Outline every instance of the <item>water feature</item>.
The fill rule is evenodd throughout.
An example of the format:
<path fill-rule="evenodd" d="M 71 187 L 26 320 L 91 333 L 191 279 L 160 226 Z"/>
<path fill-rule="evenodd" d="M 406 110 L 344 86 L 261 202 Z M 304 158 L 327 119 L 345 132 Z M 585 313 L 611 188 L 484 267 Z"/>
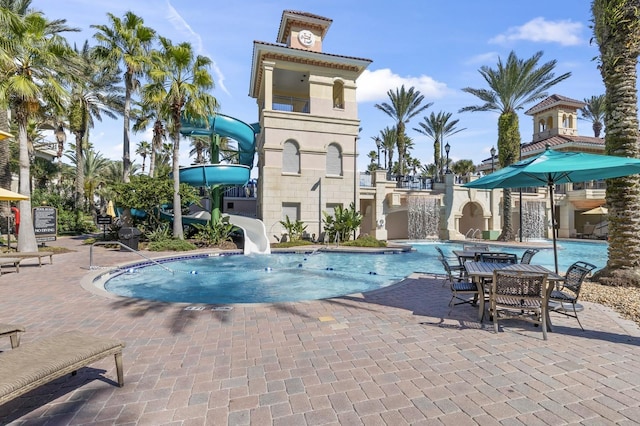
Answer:
<path fill-rule="evenodd" d="M 546 201 L 537 201 L 529 200 L 524 202 L 522 208 L 522 224 L 521 222 L 522 236 L 524 241 L 545 239 L 546 237 L 547 222 L 546 217 Z"/>
<path fill-rule="evenodd" d="M 419 196 L 408 196 L 408 233 L 409 239 L 416 240 L 420 240 L 430 238 L 438 238 L 440 225 L 440 210 L 438 198 Z"/>

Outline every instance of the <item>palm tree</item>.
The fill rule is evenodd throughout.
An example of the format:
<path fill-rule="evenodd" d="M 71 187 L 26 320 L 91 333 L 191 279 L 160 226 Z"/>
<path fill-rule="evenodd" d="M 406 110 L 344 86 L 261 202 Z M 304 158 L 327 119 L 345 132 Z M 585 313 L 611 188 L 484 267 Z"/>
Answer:
<path fill-rule="evenodd" d="M 211 148 L 211 138 L 204 136 L 195 136 L 191 138 L 191 146 L 192 148 L 189 153 L 190 156 L 196 155 L 194 163 L 197 164 L 205 164 L 206 160 L 205 152 Z"/>
<path fill-rule="evenodd" d="M 96 51 L 85 41 L 81 49 L 74 48 L 74 65 L 78 71 L 77 77 L 71 77 L 71 100 L 68 110 L 69 130 L 75 136 L 76 182 L 76 208 L 79 209 L 84 203 L 85 198 L 84 165 L 84 152 L 89 149 L 89 130 L 94 127 L 95 120 L 102 121 L 102 114 L 113 119 L 117 117 L 114 111 L 121 111 L 124 104 L 124 100 L 121 94 L 121 89 L 117 87 L 118 79 L 117 70 L 113 67 L 103 58 L 96 55 Z"/>
<path fill-rule="evenodd" d="M 432 112 L 429 117 L 424 117 L 422 122 L 418 123 L 421 128 L 414 128 L 414 130 L 433 139 L 434 143 L 434 162 L 439 170 L 438 176 L 442 181 L 443 171 L 444 168 L 441 161 L 443 154 L 442 150 L 445 138 L 446 137 L 453 135 L 465 129 L 457 129 L 456 126 L 459 121 L 458 119 L 450 121 L 452 114 L 441 111 L 437 115 Z"/>
<path fill-rule="evenodd" d="M 19 144 L 19 192 L 24 195 L 30 197 L 30 165 L 28 147 L 27 127 L 30 118 L 36 115 L 44 105 L 59 105 L 64 103 L 68 95 L 61 82 L 66 58 L 70 56 L 71 50 L 59 33 L 72 30 L 66 26 L 64 20 L 56 21 L 49 21 L 39 12 L 26 12 L 23 16 L 2 10 L 3 20 L 8 13 L 14 23 L 2 30 L 2 36 L 7 36 L 11 43 L 3 43 L 3 53 L 0 57 L 0 69 L 4 77 L 0 80 L 0 108 L 11 108 L 14 114 Z M 20 232 L 18 236 L 18 251 L 37 251 L 37 244 L 34 230 L 30 199 L 19 204 L 22 218 Z"/>
<path fill-rule="evenodd" d="M 134 132 L 138 132 L 144 130 L 153 122 L 152 139 L 149 155 L 150 157 L 149 177 L 155 177 L 156 167 L 156 159 L 161 151 L 163 143 L 166 141 L 166 134 L 164 121 L 162 117 L 162 102 L 151 102 L 147 97 L 143 86 L 141 91 L 142 93 L 142 100 L 139 104 L 141 109 L 135 111 L 135 121 L 132 128 Z"/>
<path fill-rule="evenodd" d="M 99 31 L 93 37 L 101 44 L 97 47 L 99 55 L 110 60 L 114 63 L 124 62 L 125 70 L 124 74 L 125 92 L 123 111 L 124 118 L 123 153 L 123 178 L 125 182 L 129 182 L 131 162 L 130 157 L 130 115 L 132 94 L 137 91 L 140 84 L 138 77 L 142 74 L 144 67 L 147 62 L 152 44 L 156 37 L 155 30 L 145 26 L 142 18 L 129 11 L 125 13 L 124 18 L 119 18 L 112 14 L 108 14 L 111 26 L 103 25 L 90 25 Z"/>
<path fill-rule="evenodd" d="M 179 191 L 179 157 L 181 118 L 184 116 L 190 119 L 203 119 L 214 114 L 218 106 L 216 99 L 206 91 L 214 88 L 214 82 L 208 68 L 211 64 L 211 60 L 203 56 L 195 56 L 192 47 L 189 43 L 181 43 L 174 46 L 168 38 L 160 37 L 161 50 L 152 52 L 152 63 L 149 73 L 151 82 L 147 87 L 149 99 L 156 101 L 164 100 L 169 116 L 169 134 L 173 144 L 172 166 L 174 191 L 173 202 L 173 237 L 180 239 L 184 238 L 182 225 L 181 202 Z"/>
<path fill-rule="evenodd" d="M 637 65 L 640 52 L 640 11 L 637 0 L 593 0 L 592 5 L 594 35 L 599 47 L 599 67 L 605 88 L 604 117 L 605 133 L 605 150 L 607 154 L 632 157 L 638 157 L 639 151 L 638 145 L 637 72 Z M 640 175 L 633 175 L 625 177 L 607 180 L 606 201 L 609 211 L 609 254 L 607 267 L 597 273 L 599 281 L 606 283 L 640 286 L 640 279 L 637 272 L 640 261 L 640 244 L 635 237 L 640 231 Z"/>
<path fill-rule="evenodd" d="M 459 112 L 472 111 L 491 111 L 500 113 L 498 121 L 498 152 L 499 164 L 503 168 L 513 163 L 518 159 L 521 140 L 517 111 L 523 109 L 525 105 L 548 97 L 546 90 L 571 76 L 571 72 L 555 77 L 553 71 L 558 61 L 553 60 L 538 66 L 543 53 L 539 51 L 530 58 L 526 60 L 519 59 L 512 50 L 509 55 L 505 64 L 499 57 L 496 70 L 487 66 L 482 66 L 479 71 L 489 87 L 488 89 L 478 89 L 467 87 L 462 90 L 475 96 L 485 103 L 481 105 L 464 107 Z M 512 220 L 511 189 L 503 189 L 503 228 L 499 239 L 503 241 L 509 241 L 514 239 Z"/>
<path fill-rule="evenodd" d="M 393 159 L 393 155 L 396 144 L 397 134 L 395 128 L 384 127 L 386 128 L 380 131 L 380 136 L 385 153 L 385 159 L 388 161 L 386 166 L 388 171 L 392 170 Z"/>
<path fill-rule="evenodd" d="M 605 111 L 605 95 L 599 95 L 589 98 L 585 98 L 584 101 L 586 105 L 580 109 L 581 115 L 581 119 L 589 121 L 592 123 L 592 128 L 594 132 L 594 137 L 598 138 L 605 124 L 603 124 Z"/>
<path fill-rule="evenodd" d="M 463 176 L 475 172 L 476 168 L 472 160 L 466 159 L 461 159 L 456 162 L 451 166 L 451 170 L 456 174 Z"/>
<path fill-rule="evenodd" d="M 150 155 L 152 149 L 150 143 L 146 141 L 140 141 L 137 146 L 136 153 L 136 154 L 141 156 L 142 158 L 142 172 L 144 175 L 145 169 L 146 156 Z"/>
<path fill-rule="evenodd" d="M 412 87 L 407 91 L 403 84 L 400 89 L 396 88 L 395 92 L 390 89 L 387 93 L 390 103 L 375 104 L 375 107 L 382 111 L 396 121 L 395 131 L 396 130 L 399 170 L 400 175 L 404 175 L 404 161 L 406 153 L 405 146 L 405 128 L 410 119 L 417 115 L 432 105 L 432 103 L 421 105 L 424 99 L 423 95 Z"/>

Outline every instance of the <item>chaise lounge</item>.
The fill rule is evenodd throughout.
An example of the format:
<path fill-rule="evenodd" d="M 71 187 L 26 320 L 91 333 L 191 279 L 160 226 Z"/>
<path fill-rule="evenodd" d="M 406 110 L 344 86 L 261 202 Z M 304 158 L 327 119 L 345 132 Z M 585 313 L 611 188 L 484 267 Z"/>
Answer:
<path fill-rule="evenodd" d="M 114 354 L 117 373 L 118 383 L 120 387 L 124 385 L 122 359 L 122 351 L 125 346 L 123 342 L 112 339 L 93 336 L 76 331 L 72 331 L 33 342 L 25 343 L 11 350 L 0 353 L 0 405 L 65 375 L 70 373 L 74 374 L 79 369 L 106 357 Z"/>

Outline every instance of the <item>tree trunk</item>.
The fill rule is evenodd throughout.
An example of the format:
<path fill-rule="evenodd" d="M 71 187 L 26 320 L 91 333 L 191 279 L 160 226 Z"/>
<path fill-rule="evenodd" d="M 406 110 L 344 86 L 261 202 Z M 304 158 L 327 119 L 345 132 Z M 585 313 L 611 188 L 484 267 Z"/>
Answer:
<path fill-rule="evenodd" d="M 504 168 L 514 163 L 519 152 L 520 143 L 519 122 L 516 112 L 508 112 L 500 115 L 498 122 L 498 154 L 500 166 Z M 501 241 L 510 241 L 514 240 L 515 236 L 513 229 L 512 210 L 512 198 L 510 189 L 503 189 L 503 225 L 502 232 L 498 239 Z"/>
<path fill-rule="evenodd" d="M 171 133 L 171 137 L 173 141 L 172 169 L 173 175 L 173 188 L 174 192 L 173 197 L 173 237 L 179 239 L 184 239 L 181 208 L 181 199 L 179 191 L 180 186 L 179 171 L 179 153 L 180 133 L 179 131 L 180 115 L 179 111 L 182 109 L 180 107 L 176 117 L 174 113 L 174 126 L 176 126 Z"/>
<path fill-rule="evenodd" d="M 30 199 L 31 195 L 30 184 L 30 165 L 28 148 L 27 127 L 27 120 L 26 117 L 18 122 L 19 154 L 19 193 L 29 197 L 29 200 L 19 202 L 19 207 L 21 218 L 20 227 L 18 235 L 18 252 L 29 252 L 38 251 L 33 224 L 32 208 Z"/>
<path fill-rule="evenodd" d="M 599 47 L 601 64 L 600 69 L 605 87 L 605 152 L 610 155 L 638 157 L 637 64 L 637 60 L 640 53 L 640 28 L 637 1 L 619 0 L 614 2 L 595 0 L 592 4 L 594 31 Z M 635 175 L 607 180 L 606 200 L 609 211 L 608 216 L 609 256 L 606 268 L 596 274 L 594 278 L 605 284 L 640 286 L 640 241 L 636 238 L 640 231 L 640 177 Z"/>
<path fill-rule="evenodd" d="M 76 158 L 76 168 L 75 191 L 75 196 L 74 200 L 76 211 L 78 212 L 82 210 L 84 201 L 84 163 L 83 138 L 82 133 L 76 133 L 76 142 L 75 150 Z"/>
<path fill-rule="evenodd" d="M 10 168 L 10 147 L 9 140 L 7 139 L 0 142 L 0 187 L 11 191 L 12 176 Z M 9 133 L 10 130 L 8 112 L 6 109 L 0 108 L 0 130 Z M 2 202 L 0 205 L 0 217 L 7 218 L 12 214 L 8 203 Z"/>
<path fill-rule="evenodd" d="M 132 89 L 132 81 L 133 77 L 128 71 L 125 76 L 126 81 L 125 86 L 125 97 L 123 113 L 123 183 L 130 183 L 130 173 L 131 169 L 130 154 L 130 109 Z"/>

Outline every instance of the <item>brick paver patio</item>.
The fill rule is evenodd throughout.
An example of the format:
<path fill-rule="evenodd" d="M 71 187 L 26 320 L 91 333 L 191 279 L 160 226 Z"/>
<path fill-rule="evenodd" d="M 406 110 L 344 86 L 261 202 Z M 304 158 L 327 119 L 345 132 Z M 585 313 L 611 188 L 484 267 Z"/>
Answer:
<path fill-rule="evenodd" d="M 186 305 L 108 298 L 83 289 L 80 281 L 89 274 L 89 248 L 74 238 L 62 238 L 50 245 L 67 246 L 77 251 L 55 255 L 53 265 L 37 266 L 37 260 L 23 261 L 19 272 L 0 275 L 0 322 L 20 323 L 28 328 L 21 340 L 24 345 L 42 337 L 73 329 L 123 340 L 127 345 L 124 352 L 125 387 L 114 386 L 115 367 L 110 357 L 0 406 L 0 424 L 263 425 L 403 425 L 407 424 L 482 425 L 640 424 L 640 329 L 603 306 L 586 303 L 580 318 L 586 330 L 581 331 L 575 319 L 553 314 L 554 332 L 543 342 L 540 330 L 527 323 L 505 322 L 504 332 L 493 333 L 493 325 L 477 323 L 477 310 L 467 304 L 448 309 L 449 291 L 439 280 L 418 274 L 392 287 L 369 294 L 318 301 L 273 304 L 235 305 L 232 310 L 212 310 L 213 306 L 203 305 L 203 310 L 185 310 Z M 130 253 L 95 247 L 95 262 L 103 266 L 138 260 Z M 0 350 L 10 351 L 9 339 L 0 342 Z"/>

